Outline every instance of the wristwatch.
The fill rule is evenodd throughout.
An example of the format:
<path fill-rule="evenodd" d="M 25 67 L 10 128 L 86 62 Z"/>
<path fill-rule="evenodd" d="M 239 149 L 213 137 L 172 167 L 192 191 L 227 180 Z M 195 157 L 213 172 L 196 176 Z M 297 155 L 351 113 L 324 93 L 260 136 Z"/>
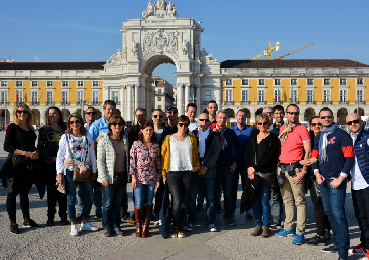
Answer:
<path fill-rule="evenodd" d="M 300 170 L 305 174 L 307 174 L 307 171 L 303 169 Z"/>

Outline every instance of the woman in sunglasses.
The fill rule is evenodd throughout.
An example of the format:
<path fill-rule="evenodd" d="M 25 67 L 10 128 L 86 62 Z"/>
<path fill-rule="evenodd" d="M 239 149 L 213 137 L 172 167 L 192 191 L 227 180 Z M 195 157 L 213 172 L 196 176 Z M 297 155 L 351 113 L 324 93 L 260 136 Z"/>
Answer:
<path fill-rule="evenodd" d="M 129 156 L 129 147 L 128 140 L 124 134 L 123 129 L 126 123 L 120 115 L 114 115 L 109 119 L 108 126 L 109 133 L 102 133 L 97 139 L 97 154 L 98 182 L 102 183 L 103 202 L 102 221 L 105 237 L 111 237 L 114 233 L 118 236 L 124 236 L 123 232 L 120 229 L 120 214 L 121 202 L 125 192 L 128 178 Z"/>
<path fill-rule="evenodd" d="M 19 234 L 20 230 L 16 222 L 16 198 L 19 193 L 20 196 L 20 205 L 24 220 L 23 227 L 41 227 L 30 218 L 28 194 L 34 181 L 35 169 L 34 160 L 38 159 L 38 152 L 36 151 L 35 142 L 37 137 L 32 126 L 32 114 L 30 108 L 25 103 L 18 103 L 14 109 L 14 123 L 10 124 L 6 132 L 4 144 L 4 150 L 10 154 L 14 170 L 13 172 L 14 176 L 13 189 L 7 196 L 6 206 L 10 221 L 10 231 L 13 233 Z"/>
<path fill-rule="evenodd" d="M 256 117 L 255 124 L 259 132 L 251 134 L 245 153 L 245 159 L 246 165 L 250 165 L 247 170 L 248 171 L 248 175 L 251 180 L 255 178 L 255 175 L 259 175 L 262 179 L 261 185 L 258 186 L 258 197 L 256 203 L 251 206 L 253 212 L 253 216 L 256 226 L 250 235 L 253 236 L 257 236 L 261 235 L 261 237 L 265 238 L 269 237 L 270 233 L 271 208 L 270 207 L 269 200 L 271 192 L 271 188 L 274 184 L 275 176 L 275 170 L 278 162 L 279 146 L 280 148 L 278 136 L 267 131 L 270 125 L 268 114 L 263 114 Z"/>
<path fill-rule="evenodd" d="M 132 177 L 132 185 L 134 189 L 135 200 L 134 211 L 136 219 L 136 237 L 149 237 L 149 225 L 153 207 L 153 202 L 154 190 L 158 188 L 160 183 L 160 148 L 156 141 L 156 136 L 154 133 L 153 123 L 150 121 L 145 121 L 141 126 L 138 136 L 139 140 L 134 142 L 130 151 L 130 173 Z M 143 212 L 145 216 L 144 221 L 142 218 Z"/>
<path fill-rule="evenodd" d="M 98 229 L 89 222 L 89 214 L 91 210 L 93 197 L 92 182 L 80 181 L 80 182 L 73 181 L 73 177 L 74 167 L 78 167 L 83 172 L 84 167 L 88 168 L 92 167 L 93 174 L 92 181 L 96 179 L 96 161 L 93 143 L 91 135 L 87 133 L 83 125 L 83 118 L 78 114 L 74 113 L 69 116 L 67 125 L 67 129 L 60 139 L 56 162 L 57 178 L 57 185 L 65 184 L 65 188 L 67 195 L 67 204 L 68 214 L 71 224 L 71 230 L 70 235 L 75 236 L 79 235 L 76 223 L 76 211 L 75 207 L 76 201 L 76 187 L 78 183 L 83 192 L 84 196 L 84 203 L 82 217 L 81 231 L 97 231 Z"/>
<path fill-rule="evenodd" d="M 197 141 L 195 136 L 187 134 L 190 121 L 187 116 L 181 115 L 178 119 L 178 132 L 174 134 L 165 136 L 161 148 L 161 170 L 164 184 L 168 183 L 173 199 L 173 229 L 170 233 L 170 237 L 174 238 L 177 237 L 183 238 L 185 236 L 184 232 L 184 228 L 187 224 L 187 215 L 190 191 L 193 175 L 199 169 L 200 165 L 198 155 Z"/>

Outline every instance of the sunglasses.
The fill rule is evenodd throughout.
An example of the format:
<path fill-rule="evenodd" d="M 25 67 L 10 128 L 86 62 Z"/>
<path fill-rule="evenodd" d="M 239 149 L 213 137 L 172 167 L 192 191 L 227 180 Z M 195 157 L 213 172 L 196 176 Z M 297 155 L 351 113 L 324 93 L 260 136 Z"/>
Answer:
<path fill-rule="evenodd" d="M 258 122 L 257 125 L 264 125 L 264 126 L 268 125 L 268 122 L 264 121 L 266 122 Z"/>
<path fill-rule="evenodd" d="M 356 124 L 360 123 L 360 120 L 358 119 L 354 120 L 351 121 L 347 122 L 346 121 L 346 125 L 349 125 Z"/>
<path fill-rule="evenodd" d="M 285 112 L 290 115 L 295 115 L 295 116 L 299 115 L 299 112 Z"/>
<path fill-rule="evenodd" d="M 87 112 L 84 114 L 91 115 L 96 115 L 96 112 Z"/>
<path fill-rule="evenodd" d="M 24 113 L 22 114 L 28 114 L 28 111 L 26 110 L 17 110 L 16 113 L 20 115 L 20 114 Z"/>
<path fill-rule="evenodd" d="M 69 122 L 71 125 L 75 123 L 78 124 L 82 121 L 79 120 L 74 120 L 76 121 L 71 121 Z"/>
<path fill-rule="evenodd" d="M 110 124 L 115 126 L 117 125 L 122 126 L 124 125 L 123 122 L 115 122 Z"/>
<path fill-rule="evenodd" d="M 153 115 L 153 118 L 159 118 L 157 117 L 162 118 L 163 118 L 163 115 Z"/>
<path fill-rule="evenodd" d="M 311 126 L 313 127 L 318 126 L 322 126 L 322 124 L 320 123 L 312 123 Z"/>
<path fill-rule="evenodd" d="M 165 113 L 176 115 L 178 112 L 179 111 L 168 111 Z"/>
<path fill-rule="evenodd" d="M 198 119 L 199 121 L 203 121 L 207 122 L 211 120 L 207 119 Z"/>
<path fill-rule="evenodd" d="M 330 115 L 331 116 L 321 116 L 320 119 L 324 120 L 326 118 L 331 119 L 334 117 Z"/>
<path fill-rule="evenodd" d="M 181 127 L 185 126 L 186 127 L 190 126 L 189 125 L 189 123 L 179 123 L 177 124 Z"/>

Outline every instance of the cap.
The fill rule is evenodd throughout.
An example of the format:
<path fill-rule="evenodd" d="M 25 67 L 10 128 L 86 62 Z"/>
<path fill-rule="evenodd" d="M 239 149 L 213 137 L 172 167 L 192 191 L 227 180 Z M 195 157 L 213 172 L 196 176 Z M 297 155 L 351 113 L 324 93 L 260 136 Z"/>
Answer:
<path fill-rule="evenodd" d="M 171 108 L 176 108 L 174 109 L 178 110 L 176 106 L 177 105 L 169 105 L 168 107 L 167 105 L 166 111 L 167 111 Z"/>

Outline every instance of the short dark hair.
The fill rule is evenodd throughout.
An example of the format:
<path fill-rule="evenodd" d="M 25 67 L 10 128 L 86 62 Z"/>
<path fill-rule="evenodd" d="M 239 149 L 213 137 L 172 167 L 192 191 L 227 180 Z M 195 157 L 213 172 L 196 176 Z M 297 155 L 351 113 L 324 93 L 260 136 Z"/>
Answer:
<path fill-rule="evenodd" d="M 136 115 L 137 111 L 145 112 L 146 116 L 147 114 L 146 109 L 141 107 L 137 108 L 135 111 L 135 113 Z"/>
<path fill-rule="evenodd" d="M 285 113 L 284 108 L 282 105 L 275 105 L 272 109 L 273 115 L 276 110 L 280 110 L 284 113 Z"/>
<path fill-rule="evenodd" d="M 178 124 L 179 122 L 183 122 L 188 121 L 186 122 L 190 123 L 190 119 L 186 116 L 184 115 L 182 115 L 178 117 Z"/>
<path fill-rule="evenodd" d="M 319 112 L 319 116 L 321 112 L 325 111 L 329 111 L 333 117 L 333 113 L 331 109 L 327 107 L 323 107 Z"/>
<path fill-rule="evenodd" d="M 84 111 L 87 111 L 89 109 L 93 109 L 95 111 L 97 110 L 92 106 L 88 106 L 90 107 L 86 107 L 88 108 Z"/>
<path fill-rule="evenodd" d="M 186 107 L 186 111 L 188 111 L 189 107 L 195 107 L 197 110 L 197 105 L 194 103 L 189 103 Z"/>
<path fill-rule="evenodd" d="M 312 120 L 318 118 L 318 119 L 321 117 L 318 116 L 314 116 L 310 119 L 309 124 L 310 126 L 312 124 Z"/>
<path fill-rule="evenodd" d="M 163 114 L 165 113 L 160 109 L 154 109 L 153 112 L 159 111 L 160 112 Z"/>
<path fill-rule="evenodd" d="M 144 138 L 142 132 L 140 131 L 148 127 L 152 127 L 153 130 L 154 128 L 153 123 L 150 121 L 146 121 L 140 126 L 140 130 L 138 134 L 138 140 L 142 142 L 142 143 L 144 142 Z M 157 139 L 155 134 L 153 131 L 153 133 L 150 140 L 151 143 L 156 143 Z"/>
<path fill-rule="evenodd" d="M 213 103 L 217 104 L 215 100 L 212 100 L 208 102 L 208 105 L 212 103 Z"/>
<path fill-rule="evenodd" d="M 103 109 L 106 109 L 106 106 L 109 105 L 116 107 L 116 105 L 115 101 L 111 100 L 105 100 L 103 105 Z"/>
<path fill-rule="evenodd" d="M 286 109 L 287 112 L 289 110 L 287 109 L 291 106 L 292 106 L 296 107 L 299 111 L 300 110 L 298 106 L 299 105 L 293 104 L 289 104 Z"/>

